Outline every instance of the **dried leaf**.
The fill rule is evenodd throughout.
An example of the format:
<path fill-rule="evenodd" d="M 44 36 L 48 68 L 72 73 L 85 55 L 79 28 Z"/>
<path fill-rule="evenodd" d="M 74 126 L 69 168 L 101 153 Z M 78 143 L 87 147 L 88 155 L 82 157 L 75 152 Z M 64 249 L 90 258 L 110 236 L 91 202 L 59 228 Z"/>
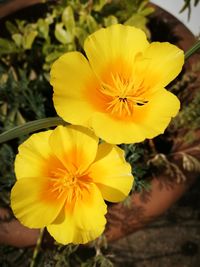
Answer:
<path fill-rule="evenodd" d="M 195 157 L 185 153 L 181 153 L 183 154 L 182 163 L 183 161 L 183 168 L 188 171 L 191 171 L 200 172 L 200 161 L 196 158 Z"/>

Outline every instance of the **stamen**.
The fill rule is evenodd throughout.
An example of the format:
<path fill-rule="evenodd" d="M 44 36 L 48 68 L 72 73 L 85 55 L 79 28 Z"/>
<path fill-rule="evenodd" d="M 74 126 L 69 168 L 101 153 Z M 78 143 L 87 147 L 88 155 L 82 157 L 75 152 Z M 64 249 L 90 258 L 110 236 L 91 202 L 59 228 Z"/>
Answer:
<path fill-rule="evenodd" d="M 68 171 L 68 170 L 60 168 L 56 168 L 58 169 L 52 171 L 51 173 L 52 175 L 50 179 L 51 185 L 51 192 L 56 194 L 56 199 L 58 199 L 64 195 L 62 194 L 65 194 L 67 202 L 70 202 L 78 198 L 82 198 L 83 190 L 84 189 L 89 190 L 89 183 L 91 182 L 90 179 L 86 179 L 86 178 L 85 174 L 79 174 L 78 170 L 74 173 Z"/>
<path fill-rule="evenodd" d="M 118 75 L 115 75 L 111 74 L 111 79 L 112 77 L 111 83 L 107 83 L 103 82 L 101 84 L 101 88 L 99 89 L 104 95 L 108 96 L 110 100 L 108 101 L 106 111 L 111 113 L 112 114 L 117 114 L 120 116 L 131 116 L 133 113 L 135 105 L 136 106 L 142 106 L 149 102 L 144 97 L 146 90 L 145 86 L 143 84 L 143 80 L 136 88 L 135 83 L 136 82 L 132 79 L 126 80 L 128 79 L 124 79 Z"/>

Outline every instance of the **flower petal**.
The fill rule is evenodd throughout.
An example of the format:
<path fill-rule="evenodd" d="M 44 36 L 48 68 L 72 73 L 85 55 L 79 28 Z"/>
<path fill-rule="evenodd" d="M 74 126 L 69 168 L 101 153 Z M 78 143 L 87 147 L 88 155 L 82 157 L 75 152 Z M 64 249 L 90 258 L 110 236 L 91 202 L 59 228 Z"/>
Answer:
<path fill-rule="evenodd" d="M 137 74 L 143 82 L 143 85 L 147 88 L 152 87 L 150 88 L 157 87 L 164 87 L 172 81 L 180 72 L 184 63 L 184 52 L 176 46 L 171 44 L 167 42 L 162 43 L 158 42 L 152 42 L 146 50 L 143 55 L 143 63 L 141 60 L 141 70 L 138 62 L 139 69 Z"/>
<path fill-rule="evenodd" d="M 149 102 L 140 108 L 137 109 L 135 113 L 135 122 L 140 124 L 147 129 L 152 131 L 153 136 L 151 138 L 155 136 L 156 135 L 163 133 L 166 128 L 170 122 L 172 117 L 176 116 L 180 108 L 180 101 L 175 95 L 168 91 L 164 89 L 160 89 L 154 94 Z M 148 138 L 150 138 L 149 135 Z M 151 136 L 150 132 L 149 133 Z"/>
<path fill-rule="evenodd" d="M 91 130 L 80 126 L 75 126 L 71 125 L 66 127 L 62 126 L 59 126 L 55 129 L 50 137 L 50 144 L 53 152 L 66 168 L 73 171 L 75 166 L 75 170 L 82 174 L 89 166 L 92 163 L 96 156 L 98 144 L 98 139 Z"/>
<path fill-rule="evenodd" d="M 101 113 L 95 113 L 95 116 L 93 117 L 92 126 L 96 135 L 107 142 L 113 144 L 130 143 L 134 143 L 143 141 L 146 137 L 146 129 L 144 129 L 141 125 L 136 123 L 133 121 L 120 120 L 113 118 L 107 114 Z"/>
<path fill-rule="evenodd" d="M 99 190 L 96 186 L 91 184 L 89 190 L 84 190 L 82 199 L 77 200 L 73 207 L 66 205 L 65 209 L 63 209 L 57 219 L 50 225 L 46 228 L 53 237 L 54 237 L 57 242 L 64 244 L 72 243 L 77 244 L 83 244 L 95 239 L 103 233 L 105 227 L 106 221 L 104 216 L 106 212 L 106 206 Z"/>
<path fill-rule="evenodd" d="M 124 200 L 127 196 L 132 188 L 133 181 L 134 179 L 131 173 L 131 166 L 125 161 L 124 156 L 124 151 L 118 147 L 106 143 L 102 143 L 99 147 L 96 159 L 90 168 L 89 173 L 89 177 L 91 177 L 100 190 L 104 199 L 108 201 L 114 202 L 118 202 Z"/>
<path fill-rule="evenodd" d="M 54 199 L 50 191 L 49 190 L 49 178 L 42 177 L 38 178 L 37 176 L 33 178 L 22 178 L 17 181 L 12 189 L 11 194 L 11 206 L 13 211 L 15 215 L 20 221 L 24 225 L 31 228 L 39 228 L 44 227 L 50 224 L 56 218 L 63 206 L 66 199 L 66 197 L 62 196 L 59 198 Z"/>
<path fill-rule="evenodd" d="M 48 131 L 43 132 L 35 134 L 34 134 L 23 143 L 19 146 L 19 152 L 16 157 L 15 162 L 15 171 L 17 179 L 24 177 L 34 177 L 45 176 L 47 175 L 46 162 L 49 157 L 50 157 L 51 153 L 51 149 L 49 145 L 49 136 L 51 135 L 52 131 L 50 130 Z"/>
<path fill-rule="evenodd" d="M 96 79 L 91 69 L 87 60 L 81 53 L 77 52 L 69 52 L 60 57 L 58 60 L 56 60 L 52 67 L 50 75 L 51 75 L 51 84 L 54 88 L 54 92 L 53 99 L 55 108 L 58 114 L 66 121 L 75 124 L 86 125 L 88 120 L 93 112 L 93 108 L 87 100 L 85 93 L 91 83 L 97 83 Z"/>
<path fill-rule="evenodd" d="M 115 119 L 110 116 L 106 114 L 96 112 L 92 122 L 92 126 L 95 132 L 95 134 L 104 140 L 109 143 L 115 144 L 128 143 L 135 143 L 144 141 L 147 138 L 152 138 L 164 132 L 164 131 L 170 122 L 172 117 L 176 116 L 180 108 L 180 102 L 176 96 L 164 89 L 160 89 L 155 92 L 148 103 L 142 106 L 138 106 L 134 108 L 133 116 L 128 120 L 123 120 Z"/>
<path fill-rule="evenodd" d="M 110 68 L 110 64 L 113 65 L 117 65 L 118 73 L 120 68 L 120 64 L 128 62 L 132 65 L 135 57 L 138 53 L 143 52 L 147 48 L 149 44 L 143 31 L 137 28 L 130 26 L 126 26 L 119 24 L 105 28 L 101 29 L 90 35 L 86 40 L 84 45 L 84 49 L 91 65 L 96 74 L 101 76 L 101 74 L 106 72 L 106 68 Z"/>

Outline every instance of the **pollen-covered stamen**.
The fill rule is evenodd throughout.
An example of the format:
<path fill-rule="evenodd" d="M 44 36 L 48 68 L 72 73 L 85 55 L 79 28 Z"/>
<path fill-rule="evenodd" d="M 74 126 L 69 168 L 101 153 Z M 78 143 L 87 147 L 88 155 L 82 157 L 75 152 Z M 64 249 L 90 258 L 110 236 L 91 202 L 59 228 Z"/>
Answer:
<path fill-rule="evenodd" d="M 121 116 L 123 115 L 127 116 L 131 116 L 133 112 L 134 108 L 134 106 L 140 106 L 144 105 L 148 102 L 145 98 L 144 95 L 146 90 L 145 89 L 142 83 L 138 86 L 139 85 L 135 86 L 135 81 L 132 79 L 123 79 L 121 76 L 117 75 L 111 75 L 111 82 L 109 83 L 102 82 L 100 90 L 104 95 L 108 96 L 111 100 L 108 101 L 106 110 L 112 114 L 117 114 Z"/>
<path fill-rule="evenodd" d="M 82 197 L 82 189 L 88 187 L 88 181 L 81 178 L 85 175 L 81 175 L 78 173 L 72 173 L 65 169 L 57 168 L 57 169 L 51 172 L 52 173 L 52 177 L 50 179 L 52 185 L 51 189 L 52 193 L 56 193 L 57 200 L 58 199 L 64 194 L 68 202 L 70 202 L 74 200 L 75 199 Z"/>

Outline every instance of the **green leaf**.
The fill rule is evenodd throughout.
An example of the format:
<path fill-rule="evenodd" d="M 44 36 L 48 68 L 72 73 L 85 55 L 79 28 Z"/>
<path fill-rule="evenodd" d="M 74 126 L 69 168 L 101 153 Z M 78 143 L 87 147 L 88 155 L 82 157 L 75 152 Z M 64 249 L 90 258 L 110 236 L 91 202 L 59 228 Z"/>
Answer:
<path fill-rule="evenodd" d="M 80 27 L 76 27 L 75 30 L 75 35 L 78 39 L 81 46 L 83 47 L 85 39 L 87 38 L 88 34 L 84 29 Z"/>
<path fill-rule="evenodd" d="M 55 36 L 58 41 L 63 44 L 65 44 L 73 42 L 73 36 L 69 33 L 71 32 L 69 32 L 62 27 L 64 26 L 63 23 L 57 23 L 55 29 Z"/>
<path fill-rule="evenodd" d="M 17 33 L 18 33 L 19 30 L 18 29 L 14 24 L 9 21 L 5 21 L 7 22 L 5 24 L 7 29 L 11 35 Z"/>
<path fill-rule="evenodd" d="M 142 0 L 140 4 L 138 3 L 139 4 L 139 8 L 137 10 L 138 14 L 139 13 L 146 8 L 147 5 L 149 1 L 147 0 Z"/>
<path fill-rule="evenodd" d="M 63 121 L 61 118 L 57 117 L 53 117 L 49 118 L 46 118 L 33 121 L 29 122 L 19 126 L 13 128 L 1 134 L 0 135 L 0 143 L 4 143 L 5 142 L 13 139 L 39 130 L 44 129 L 51 127 L 53 127 L 59 125 L 67 125 L 68 123 Z"/>
<path fill-rule="evenodd" d="M 155 9 L 156 8 L 151 7 L 147 7 L 145 8 L 139 12 L 140 15 L 145 16 L 145 17 L 150 15 L 150 14 L 154 13 Z"/>
<path fill-rule="evenodd" d="M 68 31 L 72 34 L 74 33 L 75 23 L 74 14 L 73 10 L 71 6 L 69 6 L 65 8 L 62 15 L 62 21 Z"/>
<path fill-rule="evenodd" d="M 54 61 L 63 54 L 63 52 L 59 51 L 55 51 L 51 53 L 46 56 L 45 60 L 48 64 L 49 63 Z"/>
<path fill-rule="evenodd" d="M 139 14 L 136 13 L 134 14 L 123 24 L 133 26 L 140 28 L 144 28 L 144 26 L 146 22 L 146 18 L 143 16 Z"/>
<path fill-rule="evenodd" d="M 47 39 L 49 34 L 49 22 L 46 20 L 41 18 L 39 19 L 38 19 L 37 23 L 39 35 L 45 39 Z"/>
<path fill-rule="evenodd" d="M 18 125 L 22 125 L 26 123 L 26 121 L 20 112 L 21 111 L 17 111 L 16 118 L 16 124 Z"/>
<path fill-rule="evenodd" d="M 0 38 L 0 55 L 6 54 L 15 53 L 19 50 L 18 49 L 13 41 L 7 40 L 9 39 Z"/>
<path fill-rule="evenodd" d="M 32 30 L 32 31 L 25 33 L 24 37 L 23 35 L 23 40 L 22 42 L 23 48 L 28 50 L 29 48 L 30 50 L 35 39 L 38 34 L 39 33 L 35 30 Z"/>
<path fill-rule="evenodd" d="M 93 9 L 94 10 L 98 12 L 102 10 L 101 9 L 105 6 L 103 5 L 106 5 L 108 1 L 106 0 L 94 0 Z"/>
<path fill-rule="evenodd" d="M 116 17 L 112 15 L 109 16 L 105 18 L 104 19 L 104 25 L 107 27 L 118 23 L 118 21 L 117 17 Z"/>
<path fill-rule="evenodd" d="M 147 18 L 142 15 L 136 13 L 134 14 L 123 24 L 132 26 L 142 29 L 146 33 L 149 38 L 150 34 L 150 33 L 146 26 L 147 20 Z"/>
<path fill-rule="evenodd" d="M 86 19 L 87 19 L 87 24 L 89 33 L 92 33 L 96 31 L 99 27 L 95 19 L 90 15 L 88 15 Z"/>
<path fill-rule="evenodd" d="M 17 47 L 21 47 L 22 46 L 22 42 L 23 38 L 21 34 L 19 33 L 14 33 L 16 34 L 12 34 L 12 38 L 17 46 Z"/>

